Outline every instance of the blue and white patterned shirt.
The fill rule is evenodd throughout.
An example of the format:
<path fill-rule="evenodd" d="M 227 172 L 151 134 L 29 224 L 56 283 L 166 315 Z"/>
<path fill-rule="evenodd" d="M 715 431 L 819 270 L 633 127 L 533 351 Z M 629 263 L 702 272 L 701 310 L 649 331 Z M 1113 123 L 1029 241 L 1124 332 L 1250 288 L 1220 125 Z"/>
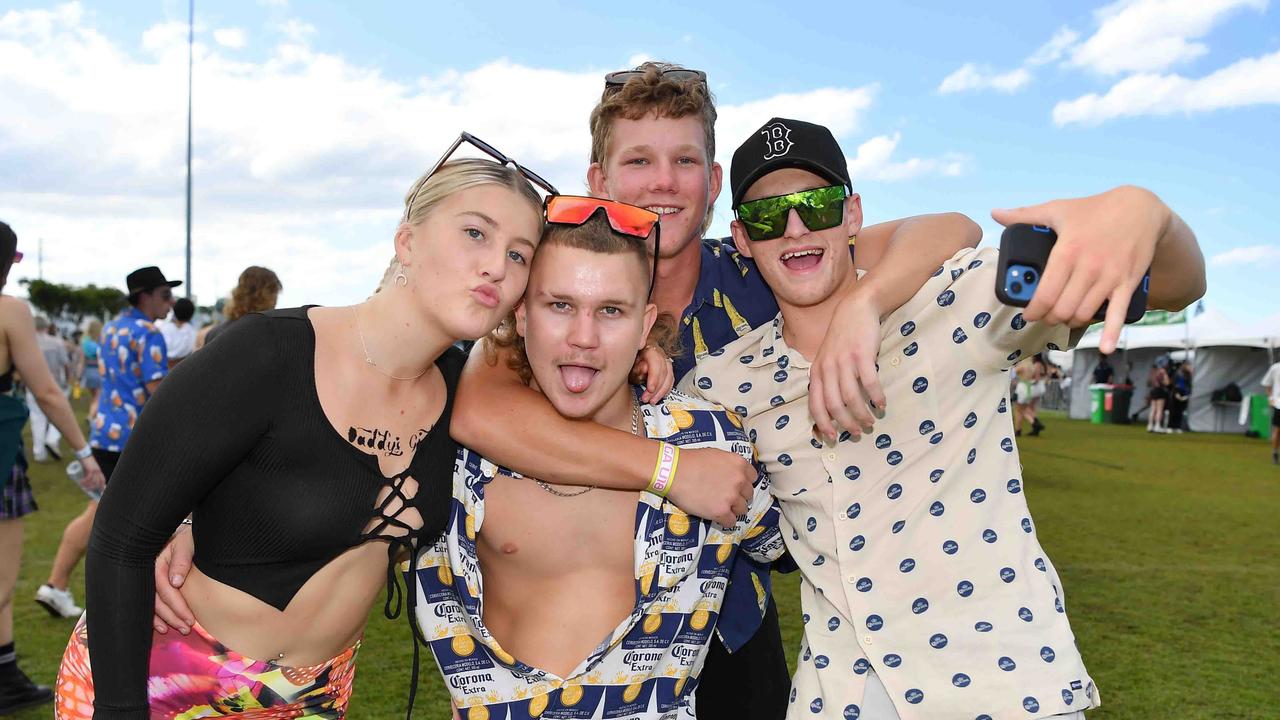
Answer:
<path fill-rule="evenodd" d="M 1061 581 L 1039 544 L 1027 506 L 1009 410 L 1007 368 L 1026 355 L 1068 345 L 1068 329 L 1026 322 L 1019 311 L 995 299 L 997 252 L 990 248 L 958 252 L 905 304 L 883 322 L 878 368 L 889 406 L 871 434 L 856 441 L 846 432 L 835 444 L 815 441 L 807 402 L 810 362 L 785 343 L 782 316 L 707 358 L 681 385 L 742 414 L 782 507 L 784 538 L 801 571 L 804 636 L 787 717 L 833 720 L 859 717 L 867 673 L 874 672 L 887 690 L 902 720 L 1028 720 L 1084 710 L 1100 704 L 1067 620 Z"/>
<path fill-rule="evenodd" d="M 140 412 L 149 397 L 146 385 L 162 379 L 168 372 L 167 349 L 163 335 L 155 324 L 139 310 L 131 307 L 103 328 L 99 364 L 102 383 L 96 414 L 93 419 L 90 446 L 115 453 L 122 451 Z"/>
<path fill-rule="evenodd" d="M 768 477 L 759 472 L 748 514 L 729 529 L 690 516 L 651 493 L 639 493 L 633 549 L 636 596 L 633 609 L 568 676 L 562 677 L 526 664 L 508 654 L 483 623 L 483 580 L 475 536 L 484 531 L 486 487 L 501 469 L 470 450 L 462 449 L 456 464 L 450 522 L 440 542 L 419 556 L 415 573 L 406 573 L 416 598 L 416 619 L 423 636 L 429 643 L 454 702 L 464 720 L 511 720 L 535 717 L 660 719 L 693 718 L 693 694 L 717 620 L 727 615 L 760 616 L 768 597 L 758 580 L 752 597 L 726 598 L 726 582 L 707 582 L 727 579 L 740 550 L 766 563 L 783 554 L 783 543 L 778 527 L 778 510 L 768 491 Z M 659 404 L 643 406 L 647 435 L 686 448 L 715 447 L 753 459 L 753 450 L 737 417 L 712 404 L 673 392 Z M 698 478 L 682 474 L 680 482 L 697 482 Z"/>

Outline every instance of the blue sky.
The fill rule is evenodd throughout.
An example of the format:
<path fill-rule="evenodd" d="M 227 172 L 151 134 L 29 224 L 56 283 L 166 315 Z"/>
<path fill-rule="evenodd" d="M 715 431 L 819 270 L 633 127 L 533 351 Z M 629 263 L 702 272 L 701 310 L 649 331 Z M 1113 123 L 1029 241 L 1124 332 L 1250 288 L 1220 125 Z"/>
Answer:
<path fill-rule="evenodd" d="M 870 221 L 940 210 L 961 210 L 983 224 L 989 243 L 999 240 L 989 209 L 1096 192 L 1129 181 L 1155 190 L 1195 228 L 1209 261 L 1209 304 L 1245 325 L 1280 312 L 1280 305 L 1265 293 L 1280 270 L 1276 193 L 1280 152 L 1280 10 L 1263 0 L 1142 0 L 1113 3 L 985 3 L 961 12 L 954 3 L 654 3 L 628 7 L 595 3 L 358 3 L 235 1 L 197 3 L 195 290 L 202 303 L 226 293 L 245 264 L 272 266 L 285 282 L 284 304 L 353 302 L 369 292 L 386 264 L 403 191 L 462 128 L 470 130 L 552 178 L 564 190 L 581 190 L 588 143 L 586 118 L 604 73 L 650 57 L 707 70 L 721 110 L 718 157 L 725 163 L 738 143 L 773 114 L 816 120 L 834 128 L 846 151 Z M 0 216 L 16 227 L 26 251 L 43 237 L 46 279 L 118 285 L 132 268 L 157 261 L 170 276 L 182 277 L 186 2 L 164 2 L 0 3 L 0 96 L 10 99 L 0 121 Z M 713 232 L 724 232 L 729 211 L 722 199 Z M 37 272 L 25 261 L 16 276 Z"/>

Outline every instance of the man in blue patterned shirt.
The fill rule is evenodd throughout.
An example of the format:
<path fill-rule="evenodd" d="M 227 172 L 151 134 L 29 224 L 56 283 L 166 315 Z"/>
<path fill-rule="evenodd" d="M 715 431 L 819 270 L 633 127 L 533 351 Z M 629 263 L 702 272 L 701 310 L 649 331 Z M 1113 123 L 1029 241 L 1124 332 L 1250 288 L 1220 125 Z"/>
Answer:
<path fill-rule="evenodd" d="M 554 478 L 523 479 L 464 448 L 455 470 L 451 521 L 441 542 L 421 556 L 416 567 L 417 621 L 436 658 L 459 714 L 469 720 L 484 718 L 569 717 L 693 718 L 694 690 L 719 618 L 729 613 L 758 618 L 768 598 L 761 584 L 739 605 L 726 600 L 727 581 L 741 549 L 763 563 L 777 558 L 784 550 L 765 476 L 759 472 L 747 512 L 728 528 L 688 515 L 655 493 L 560 485 Z M 736 417 L 717 406 L 673 393 L 658 404 L 644 405 L 626 377 L 646 339 L 673 335 L 669 315 L 656 333 L 649 333 L 658 317 L 656 306 L 647 302 L 650 266 L 643 243 L 613 232 L 600 212 L 581 226 L 550 226 L 533 261 L 526 297 L 510 322 L 490 342 L 513 348 L 516 370 L 566 418 L 593 421 L 685 448 L 712 447 L 752 458 L 752 448 Z M 698 476 L 684 476 L 678 482 L 699 482 Z"/>
<path fill-rule="evenodd" d="M 164 337 L 154 322 L 166 316 L 174 303 L 172 288 L 181 285 L 182 281 L 168 281 L 156 266 L 139 268 L 126 277 L 129 307 L 104 327 L 98 363 L 103 385 L 96 407 L 92 409 L 90 444 L 94 457 L 109 481 L 141 409 L 168 371 L 167 355 Z M 67 524 L 47 582 L 38 589 L 35 600 L 54 616 L 73 618 L 82 613 L 69 588 L 70 575 L 83 557 L 96 514 L 97 500 L 92 495 L 85 510 Z"/>

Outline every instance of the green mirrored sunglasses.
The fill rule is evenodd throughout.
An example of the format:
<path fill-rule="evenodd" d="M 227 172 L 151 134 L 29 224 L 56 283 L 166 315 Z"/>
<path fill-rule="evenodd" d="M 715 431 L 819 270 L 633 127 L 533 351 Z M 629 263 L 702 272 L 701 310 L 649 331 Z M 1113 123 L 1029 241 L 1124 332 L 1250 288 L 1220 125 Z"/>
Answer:
<path fill-rule="evenodd" d="M 801 220 L 810 231 L 825 230 L 839 225 L 844 219 L 844 201 L 848 195 L 843 185 L 834 185 L 789 194 L 758 199 L 741 203 L 736 210 L 736 216 L 742 223 L 748 238 L 754 241 L 761 241 L 779 238 L 784 234 L 790 210 L 795 209 Z"/>

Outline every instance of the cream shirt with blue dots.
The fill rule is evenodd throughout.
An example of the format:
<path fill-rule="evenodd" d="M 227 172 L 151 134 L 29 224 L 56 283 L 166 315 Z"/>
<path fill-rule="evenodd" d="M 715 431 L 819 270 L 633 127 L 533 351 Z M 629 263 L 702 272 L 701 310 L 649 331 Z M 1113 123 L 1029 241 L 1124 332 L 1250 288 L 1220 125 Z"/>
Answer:
<path fill-rule="evenodd" d="M 994 296 L 997 256 L 994 249 L 965 249 L 949 259 L 913 298 L 883 322 L 878 368 L 889 406 L 871 433 L 855 441 L 846 432 L 835 444 L 815 441 L 807 401 L 809 362 L 784 341 L 782 315 L 707 358 L 682 382 L 682 389 L 736 410 L 745 420 L 782 510 L 782 530 L 789 550 L 801 569 L 804 636 L 792 689 L 788 718 L 858 718 L 867 672 L 876 672 L 903 720 L 1026 720 L 1076 712 L 1099 705 L 1100 697 L 1083 664 L 1066 616 L 1062 583 L 1039 543 L 1027 505 L 1010 413 L 1008 368 L 1026 355 L 1068 345 L 1068 329 L 1026 322 L 1018 309 L 1000 304 Z"/>

